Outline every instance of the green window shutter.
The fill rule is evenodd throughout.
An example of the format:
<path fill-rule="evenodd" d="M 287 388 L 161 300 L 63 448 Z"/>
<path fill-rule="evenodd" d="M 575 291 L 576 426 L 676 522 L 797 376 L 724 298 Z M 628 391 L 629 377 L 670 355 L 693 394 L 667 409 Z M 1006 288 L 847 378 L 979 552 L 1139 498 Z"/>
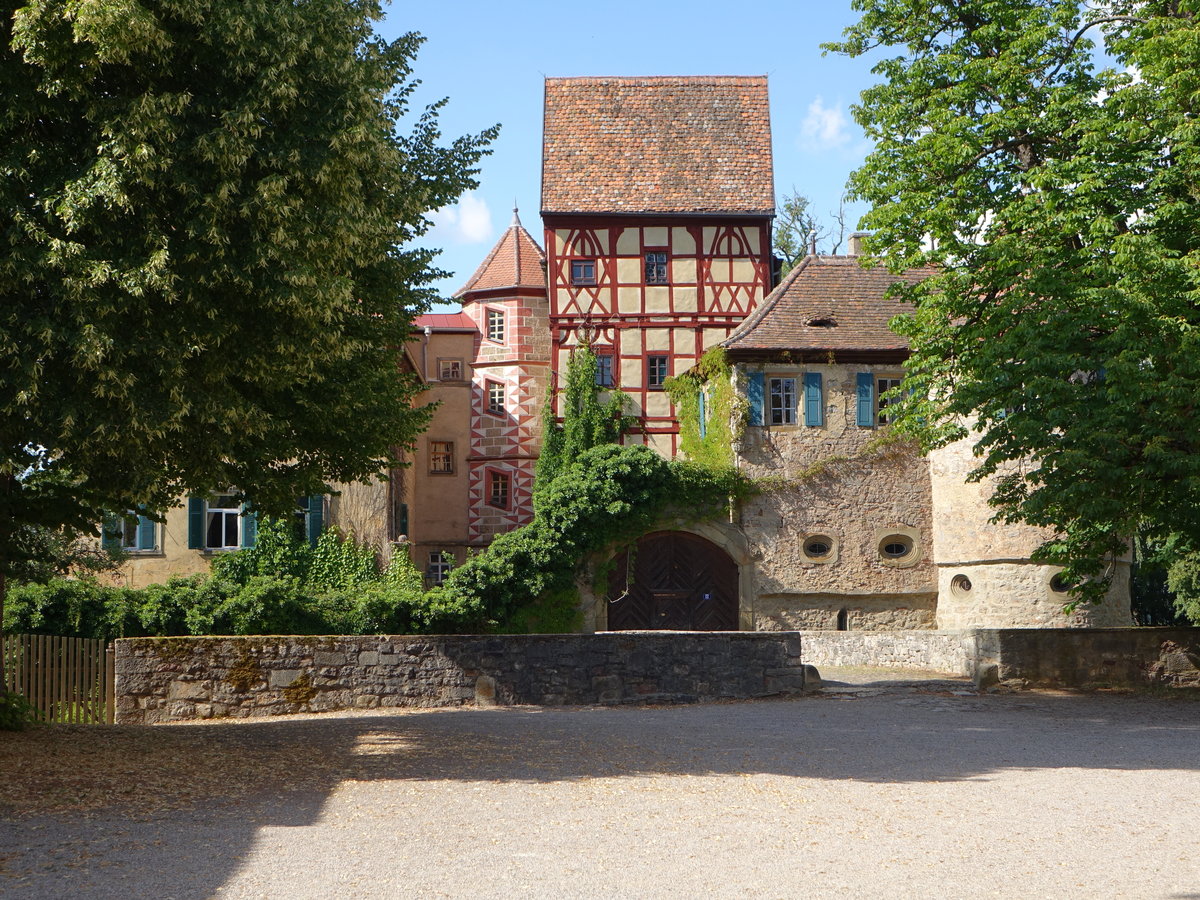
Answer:
<path fill-rule="evenodd" d="M 823 402 L 822 373 L 811 372 L 804 375 L 805 412 L 805 424 L 810 427 L 823 426 Z"/>
<path fill-rule="evenodd" d="M 205 545 L 205 524 L 206 502 L 203 497 L 188 497 L 188 541 L 187 545 L 189 549 L 203 549 Z"/>
<path fill-rule="evenodd" d="M 257 514 L 249 504 L 243 504 L 241 511 L 242 525 L 240 546 L 243 548 L 249 548 L 255 546 L 257 538 Z"/>
<path fill-rule="evenodd" d="M 143 515 L 138 515 L 137 538 L 137 550 L 156 550 L 156 523 L 151 519 Z"/>
<path fill-rule="evenodd" d="M 703 440 L 706 436 L 707 425 L 706 420 L 706 396 L 704 390 L 700 389 L 698 396 L 698 408 L 699 430 L 699 437 Z"/>
<path fill-rule="evenodd" d="M 874 418 L 874 375 L 870 373 L 857 373 L 857 426 L 862 427 L 873 427 L 875 423 Z"/>
<path fill-rule="evenodd" d="M 764 425 L 764 390 L 765 378 L 762 372 L 748 374 L 747 397 L 749 405 L 749 425 Z"/>
<path fill-rule="evenodd" d="M 120 549 L 119 531 L 120 523 L 118 516 L 111 514 L 105 514 L 102 525 L 101 542 L 103 549 L 111 552 Z"/>
<path fill-rule="evenodd" d="M 324 526 L 323 516 L 324 510 L 324 495 L 313 495 L 308 497 L 307 534 L 307 540 L 311 546 L 316 546 Z"/>

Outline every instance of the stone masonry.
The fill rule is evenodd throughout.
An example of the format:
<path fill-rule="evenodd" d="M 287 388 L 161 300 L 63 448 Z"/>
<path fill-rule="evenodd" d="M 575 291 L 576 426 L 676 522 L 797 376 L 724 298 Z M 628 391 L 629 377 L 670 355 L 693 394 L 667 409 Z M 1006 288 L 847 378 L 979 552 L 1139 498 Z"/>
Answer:
<path fill-rule="evenodd" d="M 806 682 L 796 633 L 715 632 L 711 633 L 625 633 L 586 635 L 434 636 L 386 636 L 135 638 L 116 641 L 116 723 L 147 724 L 203 718 L 261 716 L 353 708 L 531 704 L 539 705 L 692 702 L 705 699 L 746 698 L 802 692 Z"/>

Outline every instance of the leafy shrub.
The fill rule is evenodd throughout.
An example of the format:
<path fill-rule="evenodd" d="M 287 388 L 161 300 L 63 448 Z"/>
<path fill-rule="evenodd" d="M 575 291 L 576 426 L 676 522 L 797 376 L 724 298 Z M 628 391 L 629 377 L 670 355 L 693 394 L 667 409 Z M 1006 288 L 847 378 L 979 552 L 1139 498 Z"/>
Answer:
<path fill-rule="evenodd" d="M 29 725 L 42 722 L 42 715 L 20 694 L 8 692 L 0 692 L 0 731 L 20 731 Z"/>

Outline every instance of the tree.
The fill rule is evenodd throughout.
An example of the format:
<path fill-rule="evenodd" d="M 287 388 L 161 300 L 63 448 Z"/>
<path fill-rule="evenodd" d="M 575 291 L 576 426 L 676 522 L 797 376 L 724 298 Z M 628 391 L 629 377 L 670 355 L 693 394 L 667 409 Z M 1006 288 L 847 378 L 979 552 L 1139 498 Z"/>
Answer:
<path fill-rule="evenodd" d="M 1200 180 L 1200 134 L 1193 125 L 1200 85 L 1200 4 L 1192 0 L 1124 0 L 1099 4 L 1060 0 L 882 0 L 854 0 L 862 18 L 830 49 L 855 56 L 888 49 L 874 70 L 884 81 L 864 92 L 854 114 L 877 147 L 851 179 L 851 196 L 872 204 L 864 223 L 875 232 L 867 245 L 894 270 L 934 264 L 940 273 L 905 291 L 917 310 L 895 326 L 910 338 L 909 397 L 902 402 L 903 426 L 931 446 L 971 435 L 979 458 L 975 478 L 1001 474 L 994 502 L 999 518 L 1055 528 L 1062 536 L 1041 548 L 1038 558 L 1068 566 L 1068 577 L 1082 579 L 1079 596 L 1098 597 L 1109 562 L 1136 532 L 1153 541 L 1173 534 L 1200 547 L 1200 435 L 1195 420 L 1200 374 L 1200 218 L 1195 184 Z"/>
<path fill-rule="evenodd" d="M 827 239 L 830 243 L 830 252 L 837 254 L 845 237 L 845 217 L 844 200 L 832 215 L 834 226 L 826 226 L 811 210 L 811 201 L 794 188 L 783 200 L 776 218 L 774 228 L 774 252 L 782 261 L 781 274 L 785 275 L 802 259 Z"/>
<path fill-rule="evenodd" d="M 441 144 L 435 104 L 399 132 L 410 106 L 412 59 L 422 39 L 413 33 L 387 43 L 372 31 L 381 14 L 377 0 L 147 0 L 116 4 L 107 0 L 11 0 L 0 7 L 0 295 L 0 587 L 14 564 L 13 540 L 33 526 L 94 533 L 102 510 L 164 510 L 182 494 L 232 488 L 265 513 L 286 514 L 298 495 L 320 492 L 329 481 L 356 482 L 384 470 L 427 421 L 428 411 L 412 405 L 420 386 L 398 369 L 398 351 L 410 334 L 411 318 L 434 300 L 432 251 L 404 248 L 429 225 L 424 215 L 474 186 L 475 165 L 497 129 Z"/>

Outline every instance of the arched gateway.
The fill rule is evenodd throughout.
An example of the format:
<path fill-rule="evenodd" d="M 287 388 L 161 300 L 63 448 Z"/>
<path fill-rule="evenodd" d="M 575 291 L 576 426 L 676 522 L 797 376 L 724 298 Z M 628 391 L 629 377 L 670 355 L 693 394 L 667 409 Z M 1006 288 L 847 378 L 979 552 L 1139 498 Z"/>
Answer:
<path fill-rule="evenodd" d="M 649 534 L 639 539 L 634 550 L 617 555 L 609 581 L 608 630 L 639 630 L 648 629 L 717 631 L 738 629 L 738 567 L 732 558 L 717 545 L 699 536 L 684 532 L 662 531 Z"/>

